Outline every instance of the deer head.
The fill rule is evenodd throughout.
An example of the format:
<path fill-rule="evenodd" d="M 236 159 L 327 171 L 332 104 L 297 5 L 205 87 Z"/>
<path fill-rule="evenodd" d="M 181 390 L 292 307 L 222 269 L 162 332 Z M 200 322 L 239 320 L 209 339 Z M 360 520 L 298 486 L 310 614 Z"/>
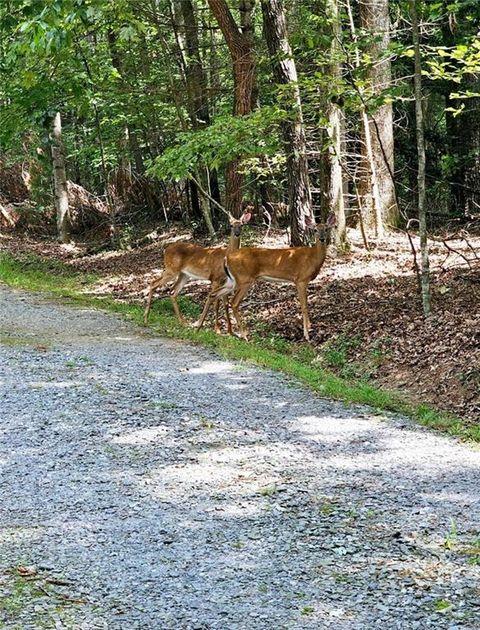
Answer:
<path fill-rule="evenodd" d="M 232 216 L 229 217 L 229 222 L 232 229 L 233 235 L 238 238 L 241 236 L 242 227 L 250 221 L 252 215 L 249 211 L 245 211 L 239 219 L 237 219 Z"/>
<path fill-rule="evenodd" d="M 314 220 L 311 216 L 307 215 L 305 221 L 306 227 L 316 231 L 317 240 L 321 243 L 325 243 L 329 232 L 336 224 L 336 218 L 333 213 L 329 213 L 325 223 L 316 224 Z"/>

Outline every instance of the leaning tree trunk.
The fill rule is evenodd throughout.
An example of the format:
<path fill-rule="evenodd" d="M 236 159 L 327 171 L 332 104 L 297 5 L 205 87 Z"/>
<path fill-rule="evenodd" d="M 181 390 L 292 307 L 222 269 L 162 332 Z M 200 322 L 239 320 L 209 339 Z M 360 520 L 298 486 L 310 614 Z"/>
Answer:
<path fill-rule="evenodd" d="M 424 123 L 422 101 L 421 63 L 419 37 L 418 18 L 417 11 L 416 0 L 409 0 L 410 12 L 412 23 L 412 31 L 414 50 L 415 71 L 414 72 L 414 85 L 416 120 L 417 147 L 418 157 L 418 209 L 421 253 L 421 286 L 422 300 L 424 316 L 427 317 L 431 314 L 431 301 L 430 282 L 429 261 L 426 220 L 425 201 L 426 194 L 425 179 L 426 160 L 425 155 Z"/>
<path fill-rule="evenodd" d="M 67 243 L 70 241 L 70 233 L 71 229 L 68 210 L 69 210 L 64 151 L 62 139 L 62 128 L 60 112 L 56 112 L 53 120 L 52 139 L 52 145 L 51 150 L 54 180 L 55 202 L 57 221 L 57 231 L 60 242 Z"/>
<path fill-rule="evenodd" d="M 306 245 L 305 222 L 306 215 L 312 217 L 312 203 L 308 171 L 308 164 L 306 152 L 306 143 L 300 94 L 296 67 L 291 48 L 288 41 L 285 14 L 281 0 L 262 0 L 261 4 L 263 16 L 264 32 L 276 79 L 279 84 L 289 86 L 288 100 L 286 102 L 291 110 L 289 119 L 282 124 L 284 140 L 287 152 L 287 166 L 289 193 L 289 209 L 291 224 L 291 245 Z"/>
<path fill-rule="evenodd" d="M 252 39 L 248 32 L 244 33 L 238 28 L 225 0 L 208 0 L 210 8 L 218 23 L 229 49 L 233 67 L 234 83 L 234 115 L 239 116 L 246 115 L 252 111 L 252 99 L 255 71 L 255 63 Z M 240 171 L 241 159 L 238 158 L 229 163 L 226 168 L 226 183 L 225 204 L 226 210 L 236 218 L 240 217 L 242 210 L 242 205 L 244 177 Z M 253 3 L 243 0 L 241 4 L 244 11 L 253 9 Z"/>
<path fill-rule="evenodd" d="M 394 166 L 393 111 L 391 103 L 384 103 L 375 111 L 370 113 L 370 130 L 372 157 L 382 212 L 382 220 L 385 225 L 397 225 L 399 217 L 399 212 L 396 201 L 393 176 Z M 386 55 L 390 41 L 389 0 L 363 0 L 359 3 L 361 24 L 369 34 L 371 38 L 367 51 L 374 63 L 370 64 L 368 68 L 368 77 L 374 94 L 377 98 L 391 83 L 391 61 Z"/>

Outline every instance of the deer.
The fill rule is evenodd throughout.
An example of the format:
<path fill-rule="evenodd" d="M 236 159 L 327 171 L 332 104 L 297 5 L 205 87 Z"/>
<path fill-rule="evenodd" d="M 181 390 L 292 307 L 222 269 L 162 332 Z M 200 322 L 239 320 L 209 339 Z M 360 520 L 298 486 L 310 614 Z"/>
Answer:
<path fill-rule="evenodd" d="M 247 209 L 238 220 L 229 214 L 229 220 L 231 228 L 229 242 L 227 247 L 203 247 L 199 245 L 185 242 L 173 243 L 167 246 L 164 252 L 164 270 L 161 276 L 149 283 L 147 303 L 144 313 L 144 323 L 147 325 L 154 292 L 171 282 L 174 282 L 170 296 L 175 314 L 180 324 L 185 324 L 185 320 L 180 311 L 176 298 L 186 284 L 190 279 L 207 280 L 212 283 L 212 287 L 215 291 L 222 285 L 225 279 L 224 260 L 226 255 L 240 247 L 240 239 L 243 226 L 251 220 L 251 214 Z M 212 300 L 208 299 L 199 321 L 193 324 L 198 328 L 202 326 L 208 312 Z M 228 310 L 228 304 L 225 297 L 224 301 L 228 333 L 232 334 L 231 322 Z M 218 321 L 219 307 L 219 300 L 215 299 L 215 330 L 218 334 L 220 330 Z"/>
<path fill-rule="evenodd" d="M 316 278 L 326 258 L 327 238 L 329 232 L 336 222 L 335 216 L 330 214 L 325 223 L 317 225 L 308 216 L 306 222 L 307 226 L 316 231 L 315 244 L 311 247 L 295 247 L 275 249 L 245 247 L 236 251 L 227 252 L 224 262 L 226 279 L 221 287 L 209 296 L 210 300 L 225 296 L 234 293 L 230 304 L 239 328 L 241 337 L 248 341 L 248 332 L 240 315 L 239 308 L 249 289 L 256 280 L 261 279 L 272 282 L 295 283 L 303 317 L 303 336 L 306 341 L 310 341 L 310 330 L 311 326 L 308 309 L 307 292 L 308 284 Z"/>

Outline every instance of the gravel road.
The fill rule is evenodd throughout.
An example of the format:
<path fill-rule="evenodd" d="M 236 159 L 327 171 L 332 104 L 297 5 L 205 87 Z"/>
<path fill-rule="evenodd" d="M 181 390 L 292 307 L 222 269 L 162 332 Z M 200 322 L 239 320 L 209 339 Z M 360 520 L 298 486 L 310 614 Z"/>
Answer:
<path fill-rule="evenodd" d="M 399 417 L 381 417 L 362 407 L 351 408 L 320 398 L 278 374 L 219 359 L 209 351 L 153 336 L 150 332 L 102 312 L 61 305 L 43 297 L 0 287 L 1 312 L 0 531 L 0 628 L 24 630 L 43 628 L 154 630 L 420 629 L 471 630 L 480 628 L 479 451 L 424 430 Z"/>

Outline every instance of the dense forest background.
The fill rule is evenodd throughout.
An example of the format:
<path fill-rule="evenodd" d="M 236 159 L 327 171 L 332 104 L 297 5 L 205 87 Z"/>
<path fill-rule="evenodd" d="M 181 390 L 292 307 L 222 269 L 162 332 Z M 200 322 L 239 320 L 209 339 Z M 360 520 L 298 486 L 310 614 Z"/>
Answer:
<path fill-rule="evenodd" d="M 258 222 L 290 224 L 292 244 L 305 243 L 304 217 L 312 213 L 318 218 L 332 208 L 338 216 L 337 247 L 345 241 L 344 221 L 378 237 L 390 226 L 402 226 L 417 215 L 417 154 L 412 27 L 412 9 L 418 11 L 422 78 L 422 100 L 426 153 L 426 211 L 429 229 L 442 225 L 463 226 L 478 218 L 480 210 L 480 39 L 480 4 L 475 0 L 406 1 L 402 0 L 300 0 L 282 4 L 277 0 L 153 0 L 145 2 L 96 0 L 7 0 L 0 6 L 0 158 L 1 162 L 0 193 L 4 221 L 8 221 L 6 204 L 14 202 L 25 215 L 25 200 L 34 216 L 51 217 L 54 200 L 53 173 L 61 173 L 64 154 L 70 206 L 70 233 L 84 232 L 89 226 L 98 230 L 100 213 L 112 239 L 126 241 L 133 225 L 146 221 L 181 219 L 213 235 L 223 221 L 220 206 L 238 217 L 244 204 L 254 204 Z"/>

